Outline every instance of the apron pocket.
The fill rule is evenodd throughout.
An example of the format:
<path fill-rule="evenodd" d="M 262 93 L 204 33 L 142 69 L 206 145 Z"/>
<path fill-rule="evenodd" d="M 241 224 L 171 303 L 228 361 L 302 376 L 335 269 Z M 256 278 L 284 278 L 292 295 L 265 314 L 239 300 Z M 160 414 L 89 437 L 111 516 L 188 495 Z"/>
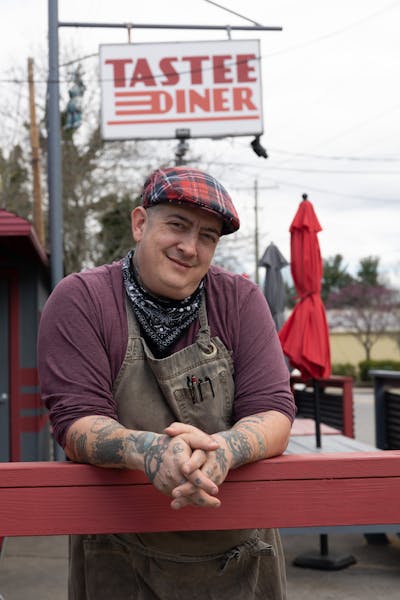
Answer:
<path fill-rule="evenodd" d="M 232 377 L 225 369 L 210 368 L 206 369 L 197 369 L 185 378 L 184 387 L 178 387 L 173 392 L 175 401 L 178 406 L 181 420 L 192 424 L 209 433 L 226 429 L 231 426 L 234 391 L 234 385 Z"/>

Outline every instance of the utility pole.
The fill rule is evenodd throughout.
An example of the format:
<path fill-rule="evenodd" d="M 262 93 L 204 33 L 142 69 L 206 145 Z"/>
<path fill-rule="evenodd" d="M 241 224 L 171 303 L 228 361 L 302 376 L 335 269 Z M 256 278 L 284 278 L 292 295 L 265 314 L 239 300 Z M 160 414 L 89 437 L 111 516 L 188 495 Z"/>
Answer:
<path fill-rule="evenodd" d="M 58 62 L 59 58 L 58 37 L 58 0 L 48 0 L 49 48 L 48 113 L 48 178 L 50 222 L 50 248 L 51 282 L 53 289 L 64 276 L 63 261 L 63 222 L 62 189 L 61 148 L 61 127 L 59 103 L 59 67 Z"/>
<path fill-rule="evenodd" d="M 255 257 L 255 282 L 259 285 L 259 274 L 258 270 L 259 252 L 259 241 L 258 236 L 259 238 L 258 223 L 258 182 L 257 178 L 254 182 L 254 201 L 255 223 L 254 241 Z"/>
<path fill-rule="evenodd" d="M 51 285 L 53 289 L 64 276 L 63 259 L 63 222 L 62 189 L 61 144 L 61 124 L 59 104 L 59 65 L 58 22 L 58 0 L 48 0 L 48 21 L 49 33 L 48 37 L 49 49 L 48 104 L 48 119 L 47 123 L 48 135 L 48 178 L 50 221 L 50 249 Z M 65 461 L 65 455 L 62 448 L 54 439 L 54 458 L 58 461 Z"/>
<path fill-rule="evenodd" d="M 40 243 L 44 248 L 45 242 L 42 208 L 42 195 L 41 190 L 40 167 L 39 138 L 36 119 L 35 100 L 33 59 L 28 57 L 28 72 L 29 94 L 30 120 L 30 133 L 32 157 L 31 161 L 33 174 L 33 219 L 34 227 Z"/>

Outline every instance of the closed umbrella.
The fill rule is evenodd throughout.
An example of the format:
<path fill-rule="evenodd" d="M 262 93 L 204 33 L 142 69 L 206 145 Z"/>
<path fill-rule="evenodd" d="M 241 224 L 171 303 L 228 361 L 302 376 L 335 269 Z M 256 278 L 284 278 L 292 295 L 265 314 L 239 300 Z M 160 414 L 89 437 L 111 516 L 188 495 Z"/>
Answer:
<path fill-rule="evenodd" d="M 289 264 L 275 244 L 272 241 L 267 247 L 263 255 L 259 261 L 259 266 L 264 266 L 266 270 L 264 285 L 264 294 L 270 309 L 277 330 L 279 331 L 284 321 L 284 311 L 286 300 L 286 294 L 281 269 Z"/>
<path fill-rule="evenodd" d="M 312 204 L 305 193 L 290 227 L 291 239 L 291 271 L 294 283 L 298 296 L 298 301 L 291 315 L 279 332 L 279 336 L 283 350 L 289 359 L 291 364 L 298 369 L 306 377 L 310 377 L 314 380 L 330 376 L 331 370 L 329 334 L 325 310 L 321 297 L 321 288 L 323 269 L 317 233 L 322 230 Z"/>
<path fill-rule="evenodd" d="M 314 388 L 316 432 L 316 446 L 321 447 L 320 432 L 319 393 L 318 379 L 330 377 L 331 371 L 329 333 L 325 310 L 321 297 L 321 289 L 323 266 L 317 233 L 322 230 L 312 204 L 305 193 L 290 227 L 291 239 L 291 272 L 298 296 L 298 300 L 292 313 L 279 332 L 279 336 L 283 350 L 292 365 L 298 369 L 302 375 L 313 380 Z M 299 566 L 323 569 L 337 569 L 355 563 L 353 556 L 333 557 L 328 555 L 328 536 L 324 533 L 320 537 L 320 555 L 308 553 L 295 559 L 295 564 Z"/>
<path fill-rule="evenodd" d="M 323 271 L 322 259 L 317 235 L 322 229 L 316 215 L 312 204 L 305 193 L 290 227 L 291 239 L 291 271 L 294 283 L 298 296 L 298 301 L 291 315 L 278 333 L 284 353 L 288 358 L 292 366 L 297 368 L 303 376 L 312 378 L 314 385 L 316 439 L 317 447 L 321 446 L 320 431 L 319 388 L 317 379 L 331 376 L 331 369 L 329 335 L 325 310 L 321 297 L 321 286 Z"/>

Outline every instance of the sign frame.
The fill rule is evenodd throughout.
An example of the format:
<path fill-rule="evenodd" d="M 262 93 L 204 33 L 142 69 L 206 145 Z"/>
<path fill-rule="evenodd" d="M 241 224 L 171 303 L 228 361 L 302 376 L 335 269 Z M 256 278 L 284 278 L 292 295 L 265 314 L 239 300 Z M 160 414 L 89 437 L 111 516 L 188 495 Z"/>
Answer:
<path fill-rule="evenodd" d="M 225 137 L 262 135 L 264 130 L 263 123 L 260 41 L 255 39 L 119 44 L 102 44 L 99 48 L 101 93 L 101 133 L 104 140 L 135 140 L 201 138 L 221 139 Z"/>

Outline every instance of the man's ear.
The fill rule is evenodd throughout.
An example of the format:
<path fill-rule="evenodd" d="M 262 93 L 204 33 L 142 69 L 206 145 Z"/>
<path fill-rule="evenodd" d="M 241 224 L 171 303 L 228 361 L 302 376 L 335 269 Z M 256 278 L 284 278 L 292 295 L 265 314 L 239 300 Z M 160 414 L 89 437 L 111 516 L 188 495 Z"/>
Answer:
<path fill-rule="evenodd" d="M 138 206 L 132 210 L 131 215 L 131 229 L 133 237 L 136 242 L 140 241 L 142 239 L 145 226 L 148 220 L 148 216 L 146 210 L 142 206 Z"/>

